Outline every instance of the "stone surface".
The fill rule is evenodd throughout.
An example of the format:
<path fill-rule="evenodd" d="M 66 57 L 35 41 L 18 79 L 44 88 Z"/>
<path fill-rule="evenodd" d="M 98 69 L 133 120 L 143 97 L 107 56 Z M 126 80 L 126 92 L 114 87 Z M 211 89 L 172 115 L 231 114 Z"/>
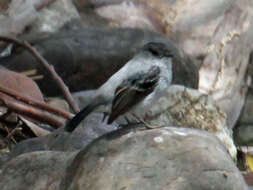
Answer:
<path fill-rule="evenodd" d="M 42 9 L 40 13 L 39 19 L 33 27 L 37 28 L 38 32 L 55 32 L 59 30 L 65 23 L 69 22 L 73 19 L 78 19 L 79 15 L 77 11 L 73 5 L 71 1 L 65 0 L 58 0 L 53 3 L 47 8 Z"/>
<path fill-rule="evenodd" d="M 25 32 L 24 35 L 34 34 L 38 34 L 48 32 L 53 33 L 58 31 L 63 25 L 72 20 L 80 18 L 78 13 L 75 7 L 70 0 L 58 0 L 48 5 L 38 12 L 38 15 L 36 21 L 30 26 L 29 31 Z"/>
<path fill-rule="evenodd" d="M 250 94 L 249 94 L 246 99 L 242 112 L 237 125 L 235 129 L 234 130 L 234 136 L 236 144 L 240 145 L 251 146 L 253 145 L 253 116 L 252 118 L 253 112 L 253 96 Z"/>
<path fill-rule="evenodd" d="M 42 0 L 28 0 L 24 1 L 16 0 L 12 0 L 8 8 L 4 14 L 4 12 L 0 13 L 0 23 L 1 25 L 0 34 L 4 36 L 15 36 L 21 34 L 28 27 L 30 28 L 25 31 L 25 35 L 34 33 L 38 34 L 44 32 L 54 32 L 59 30 L 65 23 L 70 21 L 73 19 L 78 19 L 79 15 L 77 11 L 70 0 L 58 0 L 52 3 L 45 7 L 40 11 L 36 9 L 41 3 L 43 4 Z"/>
<path fill-rule="evenodd" d="M 236 2 L 229 10 L 225 12 L 224 17 L 215 30 L 207 48 L 207 53 L 203 61 L 203 63 L 199 71 L 199 90 L 204 93 L 212 96 L 216 103 L 227 116 L 227 124 L 228 128 L 233 129 L 239 117 L 242 110 L 251 80 L 247 69 L 250 61 L 250 55 L 252 50 L 253 38 L 253 18 L 252 11 L 248 10 L 245 6 L 252 7 L 253 3 L 247 5 L 247 1 L 242 0 Z"/>
<path fill-rule="evenodd" d="M 237 145 L 246 146 L 253 146 L 253 125 L 241 125 L 239 126 L 235 129 L 234 134 L 235 141 Z"/>
<path fill-rule="evenodd" d="M 104 190 L 125 189 L 132 190 L 153 190 L 157 189 L 176 190 L 208 190 L 212 189 L 225 190 L 247 190 L 247 187 L 241 175 L 223 146 L 217 138 L 206 132 L 194 129 L 164 127 L 164 128 L 148 130 L 136 130 L 125 134 L 123 129 L 104 136 L 95 141 L 89 146 L 78 153 L 71 165 L 68 168 L 65 178 L 61 182 L 60 189 L 65 190 L 82 190 L 80 189 Z"/>
<path fill-rule="evenodd" d="M 59 129 L 48 135 L 25 140 L 17 144 L 12 150 L 9 155 L 9 159 L 13 158 L 21 154 L 30 152 L 46 150 L 69 151 L 73 151 L 81 149 L 87 146 L 90 142 L 99 137 L 111 131 L 116 129 L 116 125 L 108 125 L 104 122 L 102 122 L 103 114 L 95 113 L 90 115 L 87 119 L 82 122 L 78 128 L 71 134 L 63 131 L 63 129 Z"/>
<path fill-rule="evenodd" d="M 206 49 L 214 31 L 227 10 L 231 7 L 235 0 L 217 0 L 207 1 L 189 0 L 185 1 L 177 0 L 133 0 L 129 1 L 125 0 L 98 0 L 74 0 L 82 14 L 84 24 L 92 26 L 105 23 L 111 27 L 137 27 L 146 30 L 154 30 L 174 38 L 182 49 L 189 54 L 195 56 L 200 56 L 206 53 Z"/>
<path fill-rule="evenodd" d="M 6 12 L 9 14 L 5 14 L 1 13 L 0 18 L 1 29 L 0 30 L 0 35 L 5 36 L 15 36 L 18 34 L 22 33 L 25 28 L 26 27 L 35 21 L 38 15 L 38 13 L 34 7 L 34 4 L 29 1 L 24 1 L 14 0 L 10 3 L 9 7 Z"/>
<path fill-rule="evenodd" d="M 43 151 L 40 152 L 36 152 L 24 154 L 8 162 L 4 166 L 0 171 L 0 179 L 1 177 L 0 184 L 1 190 L 11 190 L 15 189 L 20 190 L 59 190 L 59 184 L 61 180 L 65 173 L 66 169 L 71 162 L 74 157 L 76 153 L 72 152 L 63 152 Z"/>
<path fill-rule="evenodd" d="M 253 116 L 252 118 L 253 112 L 253 96 L 251 91 L 251 95 L 250 93 L 246 98 L 245 103 L 238 122 L 240 123 L 238 124 L 247 125 L 253 125 Z"/>
<path fill-rule="evenodd" d="M 232 131 L 227 128 L 226 123 L 226 116 L 219 108 L 215 103 L 211 97 L 204 94 L 196 90 L 177 85 L 172 85 L 154 104 L 147 112 L 135 113 L 136 116 L 140 118 L 144 118 L 145 122 L 150 125 L 152 128 L 164 126 L 175 126 L 182 127 L 195 128 L 207 131 L 217 136 L 226 147 L 230 154 L 235 160 L 236 156 L 236 148 L 233 142 L 232 135 Z M 131 115 L 127 116 L 129 121 L 136 120 Z"/>

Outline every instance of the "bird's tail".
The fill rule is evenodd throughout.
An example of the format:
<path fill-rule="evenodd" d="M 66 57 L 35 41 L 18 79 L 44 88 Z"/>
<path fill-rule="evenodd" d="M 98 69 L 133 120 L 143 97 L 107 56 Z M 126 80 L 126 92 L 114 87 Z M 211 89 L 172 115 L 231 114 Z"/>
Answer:
<path fill-rule="evenodd" d="M 106 105 L 108 101 L 102 96 L 93 96 L 90 100 L 89 98 L 89 103 L 78 113 L 69 121 L 67 123 L 65 127 L 64 126 L 65 131 L 70 132 L 74 131 L 76 127 L 80 124 L 83 119 L 84 119 L 93 111 L 98 107 L 102 105 Z"/>
<path fill-rule="evenodd" d="M 70 132 L 74 131 L 75 129 L 83 119 L 89 115 L 97 106 L 93 104 L 90 104 L 85 107 L 78 113 L 69 121 L 67 123 L 65 127 L 65 131 Z"/>

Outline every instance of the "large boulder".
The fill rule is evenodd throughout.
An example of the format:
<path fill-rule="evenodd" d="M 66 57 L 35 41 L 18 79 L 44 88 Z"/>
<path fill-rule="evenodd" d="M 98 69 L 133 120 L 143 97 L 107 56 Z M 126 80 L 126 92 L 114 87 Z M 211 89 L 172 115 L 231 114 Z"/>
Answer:
<path fill-rule="evenodd" d="M 79 190 L 83 189 L 102 190 L 126 189 L 151 190 L 159 189 L 176 190 L 201 190 L 205 189 L 232 190 L 246 190 L 247 187 L 238 169 L 224 147 L 216 137 L 207 132 L 194 129 L 167 127 L 149 130 L 135 130 L 130 132 L 123 128 L 119 131 L 113 132 L 98 139 L 89 146 L 78 153 L 71 165 L 69 166 L 65 177 L 61 183 L 60 189 L 71 190 Z"/>
<path fill-rule="evenodd" d="M 175 126 L 180 127 L 195 128 L 207 131 L 217 136 L 226 147 L 232 158 L 236 159 L 237 152 L 232 137 L 232 130 L 227 128 L 226 121 L 226 114 L 216 105 L 211 96 L 202 93 L 194 89 L 186 88 L 183 86 L 176 85 L 172 85 L 154 104 L 147 112 L 139 113 L 136 115 L 140 118 L 144 118 L 146 124 L 150 125 L 152 128 L 164 126 Z M 127 115 L 128 119 L 132 119 L 131 115 Z"/>
<path fill-rule="evenodd" d="M 76 153 L 74 152 L 64 152 L 42 151 L 34 152 L 21 155 L 12 160 L 5 164 L 3 168 L 0 171 L 0 184 L 1 190 L 14 190 L 12 189 L 21 190 L 54 190 L 59 189 L 59 184 L 62 178 L 65 174 L 66 169 L 71 162 L 74 157 Z"/>

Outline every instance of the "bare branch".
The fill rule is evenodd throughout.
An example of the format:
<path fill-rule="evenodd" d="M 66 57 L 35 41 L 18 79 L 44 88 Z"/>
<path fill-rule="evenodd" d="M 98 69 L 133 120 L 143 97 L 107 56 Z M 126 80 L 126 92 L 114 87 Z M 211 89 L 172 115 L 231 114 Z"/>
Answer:
<path fill-rule="evenodd" d="M 0 97 L 0 101 L 3 102 L 4 106 L 5 106 L 11 110 L 22 115 L 34 118 L 42 122 L 45 122 L 56 128 L 58 128 L 64 126 L 65 124 L 63 121 L 51 114 L 45 111 L 40 110 L 25 104 L 16 101 L 10 100 L 1 96 Z"/>
<path fill-rule="evenodd" d="M 0 40 L 3 41 L 11 43 L 14 43 L 25 48 L 36 58 L 38 62 L 44 66 L 49 72 L 51 76 L 56 82 L 62 91 L 63 94 L 65 98 L 68 102 L 70 106 L 73 110 L 77 114 L 80 110 L 78 106 L 74 100 L 68 88 L 64 83 L 63 81 L 55 71 L 54 67 L 53 66 L 48 64 L 48 63 L 38 52 L 38 51 L 27 42 L 23 42 L 15 38 L 9 37 L 0 36 Z"/>
<path fill-rule="evenodd" d="M 13 90 L 2 86 L 1 84 L 0 87 L 0 92 L 1 92 L 14 98 L 17 100 L 21 101 L 32 106 L 36 107 L 54 114 L 65 118 L 66 119 L 70 119 L 74 116 L 71 113 L 60 110 L 49 105 L 45 103 L 31 99 L 31 98 L 24 96 Z"/>

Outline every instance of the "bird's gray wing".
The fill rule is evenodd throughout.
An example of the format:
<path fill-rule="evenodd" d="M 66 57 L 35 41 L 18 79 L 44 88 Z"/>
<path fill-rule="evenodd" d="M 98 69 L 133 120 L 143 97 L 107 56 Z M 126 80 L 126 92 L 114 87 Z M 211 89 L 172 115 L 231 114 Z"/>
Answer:
<path fill-rule="evenodd" d="M 158 67 L 150 68 L 149 72 L 145 73 L 146 74 L 140 73 L 135 75 L 128 79 L 128 81 L 125 81 L 116 89 L 114 97 L 112 104 L 111 112 L 109 116 L 109 118 L 107 122 L 109 124 L 113 122 L 119 116 L 124 114 L 130 110 L 130 109 L 141 101 L 149 94 L 153 91 L 157 84 L 158 83 L 160 70 Z"/>

